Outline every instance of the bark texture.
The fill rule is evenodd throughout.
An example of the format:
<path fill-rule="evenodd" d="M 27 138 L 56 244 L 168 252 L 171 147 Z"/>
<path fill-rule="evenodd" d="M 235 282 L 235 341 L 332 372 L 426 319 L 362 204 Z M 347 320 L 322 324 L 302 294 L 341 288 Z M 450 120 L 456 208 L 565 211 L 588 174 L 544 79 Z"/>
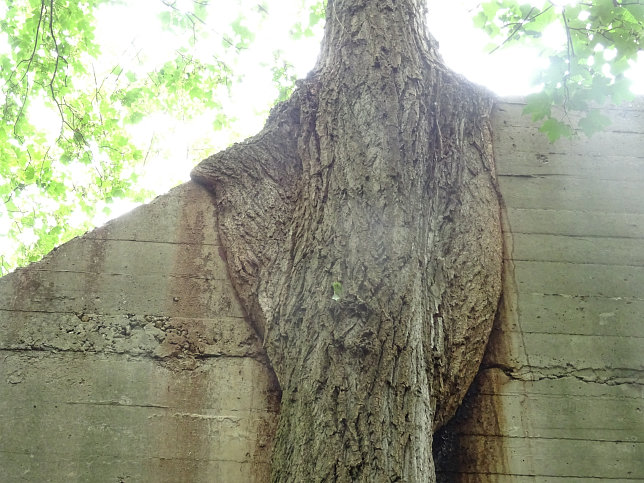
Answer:
<path fill-rule="evenodd" d="M 192 178 L 213 188 L 219 208 L 219 226 L 233 283 L 263 343 L 282 390 L 281 416 L 273 457 L 272 481 L 409 481 L 433 481 L 432 433 L 454 413 L 478 368 L 500 295 L 501 247 L 498 197 L 495 185 L 489 118 L 492 102 L 488 94 L 445 68 L 425 27 L 425 12 L 422 0 L 328 0 L 325 38 L 316 69 L 300 83 L 290 100 L 275 107 L 260 134 L 207 159 L 194 169 Z M 332 298 L 334 281 L 343 285 L 339 301 Z"/>

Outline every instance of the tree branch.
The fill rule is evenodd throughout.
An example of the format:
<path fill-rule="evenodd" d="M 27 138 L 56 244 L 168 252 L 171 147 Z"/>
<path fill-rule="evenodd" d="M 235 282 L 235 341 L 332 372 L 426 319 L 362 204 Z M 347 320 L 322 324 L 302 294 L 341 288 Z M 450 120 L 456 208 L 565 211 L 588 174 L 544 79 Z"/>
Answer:
<path fill-rule="evenodd" d="M 28 61 L 27 67 L 19 82 L 21 82 L 27 77 L 27 85 L 23 96 L 22 97 L 22 103 L 17 116 L 14 122 L 13 131 L 15 137 L 21 139 L 17 131 L 17 126 L 19 121 L 22 116 L 27 101 L 29 90 L 29 80 L 27 76 L 30 70 L 34 59 L 38 44 L 39 35 L 44 13 L 45 5 L 43 0 L 41 6 L 34 44 L 33 50 L 29 59 L 24 59 L 17 64 L 16 71 L 21 64 Z M 11 78 L 8 82 L 11 83 Z"/>
<path fill-rule="evenodd" d="M 546 9 L 533 17 L 529 17 L 536 8 L 533 6 L 520 23 L 519 21 L 515 28 L 507 38 L 503 42 L 493 49 L 490 53 L 491 54 L 498 50 L 511 40 L 512 40 L 517 33 L 523 28 L 525 24 L 531 22 L 540 15 L 544 13 L 553 7 L 551 6 Z"/>

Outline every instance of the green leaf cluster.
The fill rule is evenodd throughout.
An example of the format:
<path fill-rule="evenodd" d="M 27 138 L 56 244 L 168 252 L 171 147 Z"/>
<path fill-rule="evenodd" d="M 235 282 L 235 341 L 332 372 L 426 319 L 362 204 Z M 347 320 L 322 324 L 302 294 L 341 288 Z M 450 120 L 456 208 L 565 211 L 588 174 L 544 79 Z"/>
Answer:
<path fill-rule="evenodd" d="M 232 72 L 226 63 L 214 57 L 205 61 L 190 54 L 191 48 L 203 33 L 207 2 L 193 2 L 193 10 L 186 12 L 177 9 L 174 3 L 164 3 L 166 9 L 159 14 L 159 21 L 168 28 L 188 32 L 185 45 L 177 45 L 176 57 L 150 70 L 125 59 L 103 73 L 99 68 L 101 51 L 95 40 L 96 11 L 111 0 L 17 0 L 8 2 L 0 22 L 0 35 L 8 41 L 9 49 L 0 55 L 0 238 L 4 250 L 0 254 L 0 276 L 15 267 L 37 260 L 57 245 L 89 229 L 98 211 L 109 213 L 112 202 L 123 199 L 139 202 L 150 198 L 151 193 L 136 186 L 140 171 L 152 147 L 140 144 L 133 134 L 132 126 L 154 113 L 181 113 L 182 120 L 221 108 L 218 98 L 230 85 Z M 213 130 L 224 128 L 230 119 L 220 111 L 213 119 Z M 232 28 L 247 37 L 238 21 Z"/>
<path fill-rule="evenodd" d="M 272 80 L 278 91 L 277 102 L 286 101 L 290 96 L 295 87 L 295 83 L 297 79 L 297 75 L 295 74 L 293 65 L 284 59 L 282 51 L 279 50 L 273 53 L 273 61 L 271 69 L 273 75 Z"/>
<path fill-rule="evenodd" d="M 291 28 L 290 33 L 291 37 L 295 40 L 298 40 L 304 37 L 313 37 L 315 34 L 315 30 L 318 26 L 323 25 L 326 17 L 326 0 L 300 0 L 299 9 L 306 14 Z"/>
<path fill-rule="evenodd" d="M 630 81 L 623 75 L 643 48 L 644 2 L 637 0 L 600 0 L 563 5 L 550 1 L 523 3 L 506 0 L 495 0 L 482 3 L 474 18 L 474 24 L 485 31 L 493 39 L 497 39 L 497 43 L 491 46 L 492 52 L 507 44 L 520 43 L 539 47 L 543 56 L 549 59 L 549 67 L 541 72 L 535 80 L 541 91 L 528 97 L 525 112 L 535 121 L 541 122 L 541 129 L 552 142 L 562 137 L 569 137 L 579 130 L 589 136 L 607 127 L 609 121 L 594 108 L 608 102 L 618 104 L 631 99 Z M 563 33 L 565 40 L 559 48 L 546 48 L 542 42 L 543 34 L 554 25 L 558 25 Z M 572 111 L 580 118 L 575 125 L 570 121 Z M 563 108 L 563 115 L 557 115 L 553 109 L 556 105 Z"/>

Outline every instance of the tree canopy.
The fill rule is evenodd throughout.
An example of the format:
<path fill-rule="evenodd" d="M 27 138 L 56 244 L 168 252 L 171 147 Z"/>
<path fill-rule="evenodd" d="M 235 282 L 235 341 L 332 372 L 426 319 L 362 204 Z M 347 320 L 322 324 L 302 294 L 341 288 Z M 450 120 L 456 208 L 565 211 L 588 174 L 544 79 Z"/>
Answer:
<path fill-rule="evenodd" d="M 210 138 L 202 138 L 187 157 L 186 174 L 196 161 L 249 133 L 238 129 L 230 104 L 231 88 L 243 81 L 240 66 L 261 25 L 285 14 L 284 4 L 239 0 L 228 15 L 222 15 L 219 6 L 203 1 L 162 0 L 147 5 L 149 15 L 135 21 L 154 24 L 172 35 L 173 46 L 164 58 L 151 61 L 136 39 L 126 39 L 125 50 L 105 60 L 106 47 L 97 39 L 97 20 L 107 7 L 126 9 L 127 3 L 117 0 L 13 0 L 0 7 L 0 200 L 0 275 L 39 258 L 57 245 L 91 227 L 98 213 L 110 210 L 116 200 L 144 201 L 157 193 L 139 183 L 144 169 L 158 153 L 158 139 L 173 133 L 142 136 L 137 128 L 155 116 L 168 116 L 180 123 L 196 119 L 209 128 Z M 527 97 L 526 113 L 539 123 L 551 141 L 581 131 L 588 136 L 604 128 L 608 121 L 592 107 L 607 102 L 620 103 L 632 97 L 626 72 L 642 50 L 643 2 L 634 0 L 577 2 L 495 0 L 484 2 L 472 11 L 472 21 L 489 35 L 491 53 L 514 43 L 537 47 L 550 62 L 535 81 L 540 91 Z M 294 0 L 288 7 L 292 19 L 288 27 L 291 41 L 319 40 L 324 17 L 324 1 Z M 258 61 L 270 72 L 274 87 L 258 110 L 266 112 L 273 103 L 289 98 L 297 76 L 285 47 Z M 543 39 L 557 29 L 564 34 L 560 46 L 545 45 Z M 578 125 L 572 124 L 566 112 L 582 111 Z M 112 26 L 114 36 L 119 37 L 119 25 Z M 562 106 L 565 114 L 559 115 L 553 106 Z"/>

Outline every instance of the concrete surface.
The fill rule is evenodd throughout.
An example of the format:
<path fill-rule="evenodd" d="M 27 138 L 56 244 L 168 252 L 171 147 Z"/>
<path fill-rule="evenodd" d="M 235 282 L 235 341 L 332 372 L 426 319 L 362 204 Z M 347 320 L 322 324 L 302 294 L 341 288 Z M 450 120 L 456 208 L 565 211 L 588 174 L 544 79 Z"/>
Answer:
<path fill-rule="evenodd" d="M 216 236 L 216 211 L 208 192 L 189 182 L 137 210 L 58 248 L 43 260 L 0 279 L 0 482 L 267 482 L 268 464 L 279 404 L 277 385 L 230 286 Z M 456 418 L 436 438 L 439 479 L 448 482 L 513 482 L 644 481 L 644 420 L 642 416 L 644 347 L 644 102 L 606 111 L 614 122 L 607 132 L 587 140 L 583 136 L 552 145 L 521 113 L 520 101 L 500 101 L 494 115 L 499 183 L 504 199 L 506 258 L 504 299 L 480 374 Z"/>
<path fill-rule="evenodd" d="M 503 303 L 479 376 L 455 419 L 438 437 L 441 482 L 493 482 L 644 481 L 644 103 L 641 99 L 625 108 L 603 110 L 614 121 L 607 131 L 587 140 L 583 135 L 551 145 L 522 112 L 521 101 L 501 101 L 495 109 L 495 152 L 504 208 L 506 259 Z"/>
<path fill-rule="evenodd" d="M 40 262 L 0 278 L 0 482 L 236 482 L 265 481 L 279 400 L 272 373 L 263 362 L 261 347 L 248 325 L 228 280 L 215 231 L 216 212 L 208 192 L 190 182 L 103 227 L 63 245 Z"/>

